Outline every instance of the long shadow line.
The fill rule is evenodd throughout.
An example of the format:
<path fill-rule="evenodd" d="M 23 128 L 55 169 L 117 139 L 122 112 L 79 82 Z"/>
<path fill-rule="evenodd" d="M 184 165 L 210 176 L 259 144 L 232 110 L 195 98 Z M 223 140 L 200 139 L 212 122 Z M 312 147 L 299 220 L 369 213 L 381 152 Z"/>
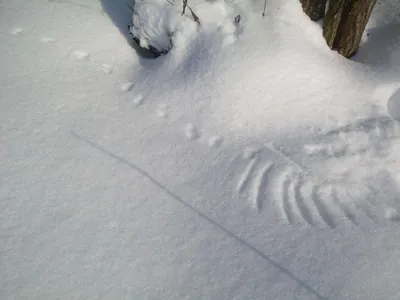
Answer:
<path fill-rule="evenodd" d="M 176 201 L 192 211 L 222 231 L 231 238 L 237 240 L 241 244 L 268 262 L 295 282 L 320 300 L 326 300 L 329 299 L 323 296 L 317 291 L 305 282 L 294 275 L 290 271 L 255 247 L 250 244 L 242 238 L 215 221 L 171 191 L 165 186 L 152 177 L 149 173 L 125 159 L 96 144 L 87 138 L 78 134 L 73 131 L 71 131 L 72 136 L 96 149 L 106 155 L 113 158 L 123 164 L 127 165 L 146 178 Z"/>

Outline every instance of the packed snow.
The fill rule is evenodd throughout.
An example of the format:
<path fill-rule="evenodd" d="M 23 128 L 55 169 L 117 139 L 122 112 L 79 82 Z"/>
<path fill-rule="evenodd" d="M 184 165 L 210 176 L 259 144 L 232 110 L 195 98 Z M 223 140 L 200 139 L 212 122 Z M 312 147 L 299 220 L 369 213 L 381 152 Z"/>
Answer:
<path fill-rule="evenodd" d="M 185 15 L 179 0 L 74 0 L 14 0 L 0 2 L 0 299 L 388 299 L 400 299 L 400 122 L 400 1 L 386 0 L 377 3 L 356 56 L 349 61 L 328 48 L 322 36 L 321 24 L 310 21 L 302 11 L 299 0 L 268 0 L 264 17 L 264 0 L 189 0 Z M 135 36 L 141 47 L 169 52 L 155 59 L 145 58 L 131 36 Z M 200 19 L 197 23 L 190 10 Z"/>

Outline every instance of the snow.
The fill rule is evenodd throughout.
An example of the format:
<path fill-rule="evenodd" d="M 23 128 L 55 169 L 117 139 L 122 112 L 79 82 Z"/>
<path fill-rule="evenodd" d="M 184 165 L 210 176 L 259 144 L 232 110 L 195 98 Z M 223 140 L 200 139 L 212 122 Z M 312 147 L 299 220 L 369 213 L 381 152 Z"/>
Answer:
<path fill-rule="evenodd" d="M 388 112 L 392 119 L 393 119 L 400 122 L 400 90 L 397 90 L 389 99 L 387 103 L 387 108 Z"/>
<path fill-rule="evenodd" d="M 188 1 L 202 24 L 195 23 L 189 10 L 181 17 L 181 4 L 158 0 L 139 0 L 133 9 L 142 17 L 136 29 L 142 46 L 172 47 L 168 54 L 152 60 L 139 56 L 133 48 L 128 30 L 132 17 L 129 0 L 30 1 L 14 0 L 0 4 L 0 292 L 0 299 L 328 299 L 399 299 L 400 239 L 400 156 L 399 94 L 400 54 L 398 29 L 400 2 L 393 0 L 381 1 L 374 10 L 359 52 L 352 60 L 346 60 L 327 48 L 321 34 L 321 27 L 304 16 L 298 1 L 272 0 L 267 2 L 267 14 L 261 17 L 265 1 Z"/>
<path fill-rule="evenodd" d="M 88 53 L 84 51 L 77 50 L 73 51 L 73 53 L 74 57 L 78 60 L 83 60 L 81 61 L 89 60 L 90 56 L 89 53 Z"/>
<path fill-rule="evenodd" d="M 194 140 L 199 138 L 200 136 L 197 129 L 195 125 L 191 123 L 190 123 L 185 126 L 185 133 L 186 137 L 190 140 Z"/>

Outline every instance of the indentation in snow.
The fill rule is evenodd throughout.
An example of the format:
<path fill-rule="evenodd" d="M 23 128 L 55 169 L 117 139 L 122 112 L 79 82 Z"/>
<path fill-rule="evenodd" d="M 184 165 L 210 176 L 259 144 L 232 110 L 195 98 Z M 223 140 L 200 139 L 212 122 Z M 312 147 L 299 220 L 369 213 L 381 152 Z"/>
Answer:
<path fill-rule="evenodd" d="M 55 42 L 56 40 L 54 38 L 46 37 L 41 37 L 40 42 L 44 44 L 50 44 Z"/>
<path fill-rule="evenodd" d="M 132 82 L 127 82 L 121 85 L 121 89 L 123 92 L 127 92 L 131 90 L 134 85 L 134 83 Z"/>
<path fill-rule="evenodd" d="M 386 217 L 388 220 L 395 221 L 400 221 L 400 213 L 396 210 L 392 208 L 388 208 L 386 211 Z"/>
<path fill-rule="evenodd" d="M 23 29 L 21 28 L 15 28 L 11 30 L 11 34 L 15 36 L 20 35 L 23 31 Z"/>
<path fill-rule="evenodd" d="M 251 159 L 255 157 L 255 156 L 261 152 L 261 148 L 253 145 L 254 146 L 248 146 L 244 149 L 243 154 L 243 158 L 246 159 Z"/>
<path fill-rule="evenodd" d="M 199 138 L 200 136 L 197 129 L 195 125 L 191 123 L 190 123 L 186 125 L 185 130 L 185 134 L 187 138 L 187 139 L 194 140 Z"/>
<path fill-rule="evenodd" d="M 100 67 L 100 68 L 105 74 L 109 74 L 112 73 L 113 69 L 113 65 L 109 64 L 102 64 Z"/>
<path fill-rule="evenodd" d="M 223 43 L 224 47 L 225 46 L 231 45 L 235 43 L 237 39 L 236 36 L 232 35 L 228 35 L 228 36 L 224 38 Z"/>
<path fill-rule="evenodd" d="M 390 116 L 395 120 L 399 122 L 400 122 L 400 89 L 398 89 L 389 99 L 387 103 L 387 109 Z"/>
<path fill-rule="evenodd" d="M 138 95 L 134 96 L 133 101 L 132 99 L 133 104 L 137 105 L 138 106 L 142 104 L 144 99 L 144 96 L 141 94 L 136 94 Z"/>
<path fill-rule="evenodd" d="M 222 137 L 218 136 L 214 136 L 210 137 L 210 138 L 208 142 L 208 145 L 211 147 L 217 147 L 221 145 L 222 141 Z"/>
<path fill-rule="evenodd" d="M 83 51 L 79 50 L 75 50 L 74 52 L 73 50 L 73 56 L 74 56 L 76 60 L 82 61 L 86 61 L 89 60 L 90 56 L 88 52 Z"/>
<path fill-rule="evenodd" d="M 158 106 L 158 113 L 157 111 L 158 116 L 162 117 L 163 118 L 164 118 L 168 117 L 168 106 L 165 104 L 161 104 L 159 105 Z"/>

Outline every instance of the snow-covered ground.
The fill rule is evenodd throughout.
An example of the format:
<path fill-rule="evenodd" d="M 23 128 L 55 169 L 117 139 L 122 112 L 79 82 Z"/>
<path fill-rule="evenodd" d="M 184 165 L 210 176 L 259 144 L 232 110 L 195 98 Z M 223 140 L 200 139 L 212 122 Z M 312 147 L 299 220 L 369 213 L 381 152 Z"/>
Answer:
<path fill-rule="evenodd" d="M 302 12 L 297 0 L 268 0 L 266 15 L 261 17 L 264 1 L 188 1 L 202 24 L 195 24 L 189 11 L 181 17 L 181 3 L 176 0 L 175 6 L 163 0 L 142 0 L 134 9 L 150 16 L 141 23 L 141 43 L 173 43 L 172 51 L 156 60 L 141 58 L 131 46 L 128 26 L 131 21 L 130 0 L 13 0 L 0 3 L 0 299 L 386 299 L 400 299 L 400 124 L 393 119 L 400 120 L 400 69 L 400 2 L 396 0 L 379 1 L 372 15 L 359 52 L 351 61 L 326 48 L 319 24 L 311 22 Z"/>

